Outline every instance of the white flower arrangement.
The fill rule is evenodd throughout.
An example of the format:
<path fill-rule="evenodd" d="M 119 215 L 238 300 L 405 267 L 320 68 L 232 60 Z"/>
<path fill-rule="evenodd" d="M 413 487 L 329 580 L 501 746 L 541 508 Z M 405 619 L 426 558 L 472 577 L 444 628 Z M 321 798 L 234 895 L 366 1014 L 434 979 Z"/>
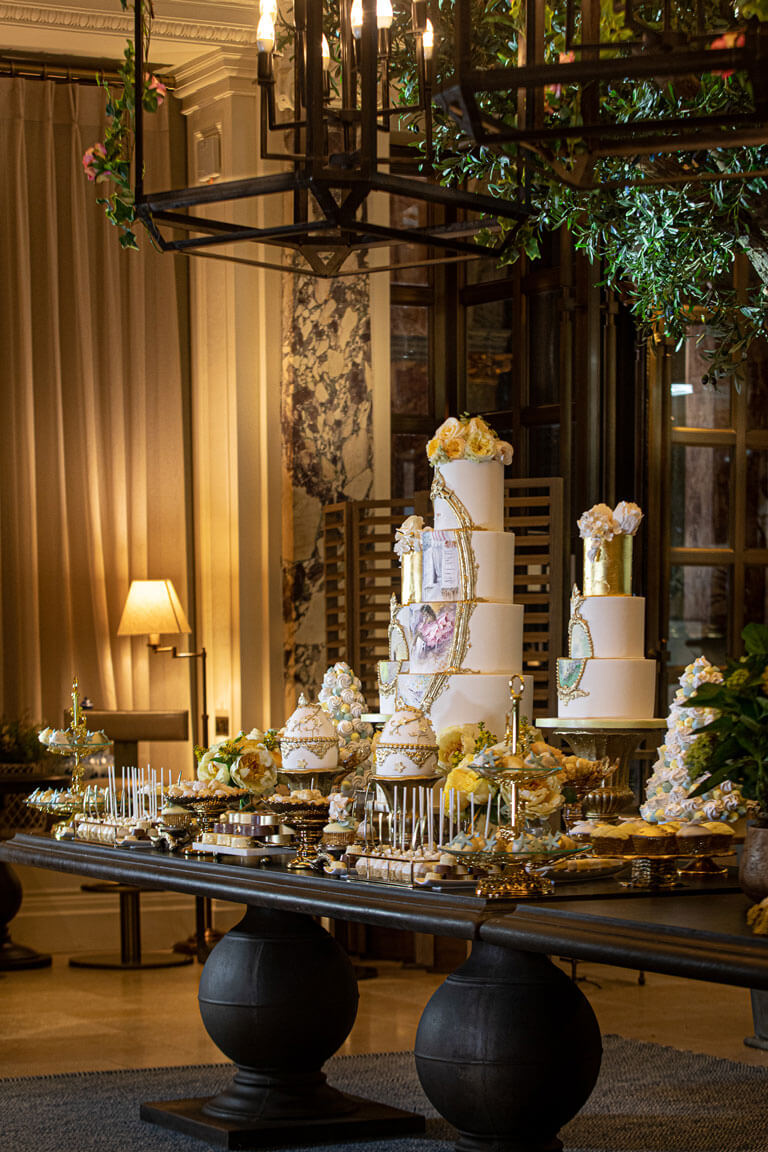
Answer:
<path fill-rule="evenodd" d="M 622 500 L 613 511 L 607 504 L 597 504 L 582 514 L 577 523 L 581 538 L 590 541 L 586 556 L 590 562 L 595 560 L 603 543 L 609 543 L 616 535 L 635 535 L 644 514 L 636 504 Z"/>
<path fill-rule="evenodd" d="M 198 761 L 197 774 L 200 781 L 213 782 L 245 788 L 257 796 L 264 795 L 273 790 L 276 784 L 280 756 L 277 734 L 271 730 L 264 732 L 254 727 L 248 734 L 241 731 L 236 737 L 218 742 L 207 749 L 196 747 L 195 752 Z"/>
<path fill-rule="evenodd" d="M 408 517 L 396 531 L 394 549 L 395 553 L 401 557 L 405 554 L 418 551 L 420 547 L 421 535 L 424 529 L 424 519 L 420 516 L 413 515 Z"/>

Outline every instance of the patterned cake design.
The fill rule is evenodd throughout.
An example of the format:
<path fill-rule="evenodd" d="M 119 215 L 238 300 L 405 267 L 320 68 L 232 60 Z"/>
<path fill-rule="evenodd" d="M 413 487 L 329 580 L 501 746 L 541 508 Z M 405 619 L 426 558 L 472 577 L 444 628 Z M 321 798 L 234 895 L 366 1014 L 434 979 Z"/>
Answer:
<path fill-rule="evenodd" d="M 392 599 L 389 630 L 389 660 L 379 663 L 380 710 L 388 715 L 401 705 L 423 709 L 438 732 L 452 724 L 484 722 L 492 730 L 503 730 L 509 703 L 509 679 L 522 668 L 523 606 L 514 603 L 514 534 L 504 531 L 504 463 L 511 459 L 511 449 L 479 418 L 451 419 L 439 428 L 427 450 L 436 471 L 430 493 L 434 511 L 434 525 L 428 525 L 418 516 L 409 516 L 396 532 L 395 550 L 402 564 L 401 604 Z M 532 678 L 527 677 L 523 714 L 531 715 Z"/>
<path fill-rule="evenodd" d="M 622 501 L 613 511 L 607 505 L 599 504 L 583 514 L 578 523 L 584 546 L 584 595 L 576 586 L 572 591 L 568 632 L 568 655 L 558 659 L 556 668 L 559 717 L 623 719 L 652 717 L 654 712 L 656 664 L 645 658 L 645 600 L 631 595 L 632 541 L 643 515 L 637 505 Z"/>

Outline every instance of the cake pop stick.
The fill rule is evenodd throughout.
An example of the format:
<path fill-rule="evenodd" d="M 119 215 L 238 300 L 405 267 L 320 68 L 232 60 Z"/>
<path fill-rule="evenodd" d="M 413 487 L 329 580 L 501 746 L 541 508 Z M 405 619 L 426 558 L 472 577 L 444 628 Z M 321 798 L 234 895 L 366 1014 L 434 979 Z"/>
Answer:
<path fill-rule="evenodd" d="M 454 840 L 454 833 L 453 829 L 454 823 L 454 803 L 455 793 L 454 789 L 449 789 L 449 817 L 448 828 L 449 844 Z"/>
<path fill-rule="evenodd" d="M 413 794 L 412 817 L 411 849 L 415 849 L 418 829 L 417 814 L 417 790 L 414 788 Z"/>
<path fill-rule="evenodd" d="M 419 838 L 420 846 L 424 846 L 425 836 L 424 832 L 425 830 L 425 789 L 420 786 L 418 792 L 419 790 Z"/>
<path fill-rule="evenodd" d="M 486 808 L 486 813 L 484 833 L 485 839 L 487 843 L 489 836 L 490 819 L 491 813 L 492 801 L 492 797 L 489 795 Z"/>
<path fill-rule="evenodd" d="M 474 833 L 475 809 L 475 798 L 474 794 L 470 794 L 470 828 L 472 833 Z"/>
<path fill-rule="evenodd" d="M 444 842 L 445 790 L 444 788 L 439 790 L 438 794 L 439 802 L 439 826 L 438 843 L 439 847 L 443 847 Z"/>

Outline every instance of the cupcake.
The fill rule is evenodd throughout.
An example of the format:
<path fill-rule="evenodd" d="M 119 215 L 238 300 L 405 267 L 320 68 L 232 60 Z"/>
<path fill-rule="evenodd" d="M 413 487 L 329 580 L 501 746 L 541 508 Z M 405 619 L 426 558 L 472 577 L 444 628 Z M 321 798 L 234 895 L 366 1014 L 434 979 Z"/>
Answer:
<path fill-rule="evenodd" d="M 663 826 L 650 824 L 633 832 L 631 837 L 633 852 L 641 857 L 649 856 L 672 855 L 676 850 L 675 835 L 665 830 Z"/>
<path fill-rule="evenodd" d="M 626 854 L 630 849 L 630 834 L 623 825 L 598 824 L 592 830 L 592 844 L 595 854 L 613 856 Z"/>
<path fill-rule="evenodd" d="M 330 847 L 346 847 L 352 844 L 355 839 L 355 827 L 338 821 L 332 821 L 324 826 L 323 830 L 322 841 L 325 846 Z"/>
<path fill-rule="evenodd" d="M 577 822 L 568 829 L 568 834 L 576 840 L 581 841 L 589 840 L 592 836 L 592 834 L 596 825 L 594 821 L 583 820 Z"/>
<path fill-rule="evenodd" d="M 732 851 L 735 840 L 735 832 L 729 825 L 721 821 L 706 822 L 701 826 L 710 832 L 710 849 L 715 852 L 728 852 Z"/>
<path fill-rule="evenodd" d="M 688 823 L 681 825 L 676 834 L 677 848 L 682 854 L 693 854 L 706 852 L 710 850 L 712 837 L 709 829 L 703 824 Z"/>

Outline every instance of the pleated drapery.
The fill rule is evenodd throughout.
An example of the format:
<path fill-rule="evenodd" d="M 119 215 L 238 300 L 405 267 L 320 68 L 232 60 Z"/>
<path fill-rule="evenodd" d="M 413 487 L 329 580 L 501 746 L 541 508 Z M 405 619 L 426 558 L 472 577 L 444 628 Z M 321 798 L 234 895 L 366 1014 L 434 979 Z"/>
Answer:
<path fill-rule="evenodd" d="M 170 577 L 188 608 L 186 573 L 184 395 L 180 349 L 176 257 L 156 253 L 141 232 L 141 253 L 123 251 L 82 170 L 82 152 L 105 135 L 104 94 L 97 88 L 14 78 L 0 80 L 0 527 L 0 695 L 3 714 L 60 724 L 74 672 L 98 708 L 189 707 L 188 663 L 148 655 L 144 643 L 115 636 L 130 578 Z M 170 176 L 170 148 L 165 108 L 147 125 L 147 164 L 159 182 Z"/>

